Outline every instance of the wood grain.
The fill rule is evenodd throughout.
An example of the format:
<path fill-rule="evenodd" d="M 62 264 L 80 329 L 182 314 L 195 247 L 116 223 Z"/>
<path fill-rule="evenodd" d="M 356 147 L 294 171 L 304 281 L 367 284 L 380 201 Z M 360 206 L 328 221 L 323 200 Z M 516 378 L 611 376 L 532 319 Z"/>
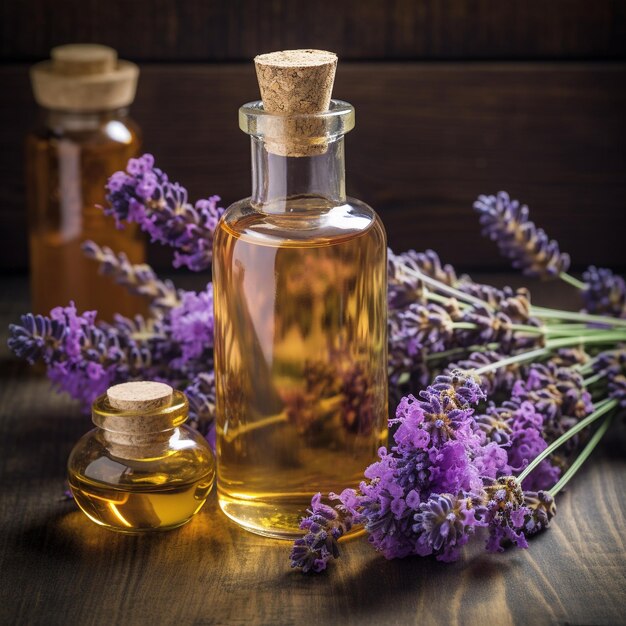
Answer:
<path fill-rule="evenodd" d="M 528 551 L 509 551 L 502 555 L 484 555 L 478 542 L 459 563 L 448 565 L 418 558 L 390 562 L 375 553 L 362 538 L 345 545 L 344 556 L 320 577 L 307 577 L 288 569 L 288 544 L 265 539 L 240 530 L 219 512 L 214 498 L 188 526 L 165 534 L 141 537 L 119 536 L 91 524 L 70 502 L 58 500 L 64 488 L 65 460 L 76 439 L 91 426 L 87 417 L 80 415 L 72 403 L 51 393 L 46 381 L 34 375 L 27 367 L 7 357 L 4 336 L 0 339 L 0 470 L 2 493 L 0 504 L 0 623 L 45 625 L 176 624 L 254 626 L 259 625 L 338 624 L 360 626 L 427 624 L 625 624 L 626 570 L 623 524 L 626 513 L 626 463 L 623 456 L 624 432 L 614 426 L 607 446 L 597 451 L 558 502 L 559 512 L 550 530 L 534 539 Z M 5 279 L 0 282 L 0 333 L 25 305 L 25 282 Z M 534 299 L 541 304 L 555 304 L 568 294 L 567 289 L 537 286 Z"/>
<path fill-rule="evenodd" d="M 297 2 L 286 0 L 122 0 L 104 2 L 96 0 L 4 0 L 0 4 L 4 18 L 0 23 L 0 60 L 21 61 L 46 57 L 52 46 L 75 41 L 103 43 L 117 48 L 124 57 L 138 60 L 181 61 L 246 60 L 261 52 L 285 49 L 312 47 L 335 51 L 343 59 L 467 59 L 626 58 L 626 2 L 622 0 L 506 0 L 387 0 L 360 0 Z"/>
<path fill-rule="evenodd" d="M 626 267 L 623 233 L 626 226 L 626 64 L 346 63 L 339 66 L 334 94 L 356 105 L 358 125 L 346 139 L 348 193 L 369 202 L 381 214 L 394 249 L 433 247 L 450 262 L 466 267 L 507 268 L 492 244 L 483 240 L 471 205 L 477 195 L 505 189 L 530 205 L 534 219 L 572 255 L 576 268 L 591 264 Z M 189 188 L 192 198 L 219 193 L 225 205 L 250 194 L 249 139 L 237 129 L 237 107 L 259 97 L 252 63 L 200 65 L 144 65 L 133 114 L 143 127 L 146 149 L 154 153 L 160 166 Z M 0 66 L 0 118 L 8 121 L 0 138 L 0 269 L 26 268 L 26 228 L 22 163 L 22 139 L 36 114 L 28 86 L 26 65 Z M 167 265 L 168 256 L 153 248 L 151 260 L 159 266 Z"/>

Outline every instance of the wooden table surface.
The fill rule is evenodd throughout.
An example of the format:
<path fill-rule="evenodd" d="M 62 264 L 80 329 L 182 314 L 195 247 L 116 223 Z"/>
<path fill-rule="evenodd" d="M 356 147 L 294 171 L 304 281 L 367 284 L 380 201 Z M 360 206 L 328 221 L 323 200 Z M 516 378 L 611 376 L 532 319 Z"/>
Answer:
<path fill-rule="evenodd" d="M 251 625 L 340 624 L 344 625 L 415 624 L 611 624 L 626 623 L 626 577 L 625 540 L 626 484 L 622 426 L 618 426 L 558 500 L 558 513 L 550 530 L 534 539 L 528 551 L 511 550 L 502 555 L 486 555 L 478 544 L 466 552 L 462 561 L 449 565 L 418 557 L 389 562 L 373 551 L 362 537 L 344 545 L 344 556 L 322 576 L 304 576 L 288 567 L 289 545 L 247 533 L 228 521 L 218 509 L 215 498 L 186 526 L 173 532 L 138 537 L 118 535 L 93 525 L 70 501 L 62 501 L 66 459 L 72 446 L 91 424 L 69 399 L 52 394 L 46 380 L 9 356 L 5 339 L 6 324 L 27 309 L 25 281 L 5 278 L 0 281 L 0 319 L 2 338 L 0 405 L 0 624 L 144 624 Z M 561 304 L 564 290 L 545 287 L 535 292 L 535 302 Z"/>

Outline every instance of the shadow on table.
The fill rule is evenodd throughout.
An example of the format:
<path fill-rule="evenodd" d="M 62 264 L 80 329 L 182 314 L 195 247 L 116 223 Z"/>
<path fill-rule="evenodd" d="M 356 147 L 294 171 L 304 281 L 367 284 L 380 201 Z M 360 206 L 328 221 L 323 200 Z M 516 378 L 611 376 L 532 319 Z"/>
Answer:
<path fill-rule="evenodd" d="M 106 559 L 111 564 L 142 552 L 164 549 L 187 539 L 187 526 L 165 533 L 152 533 L 145 535 L 133 535 L 113 533 L 92 523 L 70 501 L 66 504 L 71 510 L 57 514 L 42 522 L 25 526 L 14 534 L 13 549 L 27 560 L 36 559 L 39 563 L 43 557 L 48 561 L 77 564 L 98 559 Z M 175 564 L 177 551 L 168 549 L 168 565 Z"/>
<path fill-rule="evenodd" d="M 357 558 L 355 563 L 342 563 L 342 559 L 330 564 L 328 571 L 320 575 L 303 575 L 292 572 L 284 577 L 285 585 L 302 589 L 306 587 L 317 588 L 318 594 L 322 587 L 328 594 L 328 601 L 321 605 L 331 614 L 348 610 L 350 615 L 368 617 L 395 606 L 407 605 L 411 607 L 419 606 L 421 598 L 439 597 L 448 589 L 465 587 L 468 593 L 474 593 L 481 587 L 506 573 L 513 566 L 513 562 L 483 552 L 483 543 L 479 540 L 477 545 L 472 547 L 463 560 L 456 563 L 442 563 L 431 557 L 408 557 L 404 559 L 388 560 L 372 551 L 372 557 L 363 563 L 363 558 Z M 339 570 L 344 566 L 351 571 L 345 575 Z M 293 575 L 300 576 L 300 582 L 294 580 Z"/>

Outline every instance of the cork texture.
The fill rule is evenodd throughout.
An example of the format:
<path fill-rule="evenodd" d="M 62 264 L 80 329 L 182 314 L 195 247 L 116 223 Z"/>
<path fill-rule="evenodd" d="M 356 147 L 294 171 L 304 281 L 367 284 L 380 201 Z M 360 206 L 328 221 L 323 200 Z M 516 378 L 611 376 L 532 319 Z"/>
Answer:
<path fill-rule="evenodd" d="M 165 383 L 149 381 L 134 381 L 113 386 L 108 389 L 106 394 L 109 405 L 122 413 L 108 415 L 101 423 L 96 422 L 103 430 L 110 452 L 120 458 L 146 458 L 159 456 L 167 449 L 169 440 L 172 434 L 172 415 L 162 410 L 171 407 L 174 397 L 174 389 Z"/>
<path fill-rule="evenodd" d="M 107 395 L 110 405 L 118 410 L 134 412 L 144 412 L 148 413 L 170 405 L 172 401 L 173 393 L 173 388 L 165 383 L 148 381 L 136 381 L 119 384 L 111 387 L 107 391 Z"/>
<path fill-rule="evenodd" d="M 69 44 L 51 49 L 51 55 L 53 71 L 57 74 L 81 76 L 114 72 L 117 61 L 117 52 L 111 47 L 95 44 Z"/>
<path fill-rule="evenodd" d="M 333 52 L 307 49 L 274 52 L 257 56 L 254 60 L 261 96 L 265 111 L 284 118 L 275 120 L 269 119 L 265 129 L 265 140 L 268 151 L 284 156 L 312 156 L 326 152 L 328 144 L 319 138 L 323 135 L 324 124 L 323 120 L 305 117 L 325 112 L 329 109 L 337 63 L 337 57 Z"/>
<path fill-rule="evenodd" d="M 135 64 L 117 59 L 117 54 L 114 49 L 94 44 L 72 44 L 51 49 L 51 60 L 35 64 L 30 71 L 31 82 L 35 99 L 39 105 L 49 109 L 79 111 L 105 111 L 127 106 L 134 101 L 139 73 L 139 69 Z"/>

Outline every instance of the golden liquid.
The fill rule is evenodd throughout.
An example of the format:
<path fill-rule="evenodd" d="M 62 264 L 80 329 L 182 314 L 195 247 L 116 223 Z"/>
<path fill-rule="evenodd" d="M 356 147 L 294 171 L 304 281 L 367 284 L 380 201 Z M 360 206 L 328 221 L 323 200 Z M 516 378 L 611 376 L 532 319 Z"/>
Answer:
<path fill-rule="evenodd" d="M 105 183 L 115 171 L 125 169 L 128 159 L 137 155 L 140 145 L 138 136 L 133 127 L 119 122 L 103 119 L 100 127 L 83 131 L 52 131 L 45 128 L 30 134 L 26 141 L 27 202 L 29 214 L 29 238 L 32 308 L 35 313 L 48 314 L 53 307 L 74 301 L 79 310 L 97 310 L 99 319 L 112 321 L 114 313 L 132 316 L 146 311 L 145 299 L 134 295 L 109 277 L 100 275 L 97 262 L 86 258 L 81 249 L 82 242 L 89 239 L 116 252 L 124 251 L 132 263 L 143 263 L 145 259 L 145 243 L 135 224 L 127 225 L 123 230 L 117 229 L 113 217 L 107 217 L 97 205 L 105 205 Z"/>
<path fill-rule="evenodd" d="M 387 404 L 386 337 L 386 240 L 381 224 L 371 210 L 345 205 L 325 214 L 310 208 L 300 215 L 270 216 L 233 208 L 217 229 L 214 252 L 215 342 L 217 409 L 218 498 L 223 512 L 252 532 L 286 539 L 303 533 L 297 528 L 315 493 L 341 492 L 345 487 L 357 487 L 367 466 L 375 460 L 378 448 L 386 442 Z"/>
<path fill-rule="evenodd" d="M 134 533 L 157 530 L 169 530 L 185 524 L 204 505 L 213 483 L 214 474 L 210 473 L 194 481 L 165 486 L 159 485 L 135 485 L 131 487 L 113 486 L 86 479 L 70 471 L 69 476 L 69 483 L 77 504 L 90 519 L 98 524 L 119 532 Z"/>

